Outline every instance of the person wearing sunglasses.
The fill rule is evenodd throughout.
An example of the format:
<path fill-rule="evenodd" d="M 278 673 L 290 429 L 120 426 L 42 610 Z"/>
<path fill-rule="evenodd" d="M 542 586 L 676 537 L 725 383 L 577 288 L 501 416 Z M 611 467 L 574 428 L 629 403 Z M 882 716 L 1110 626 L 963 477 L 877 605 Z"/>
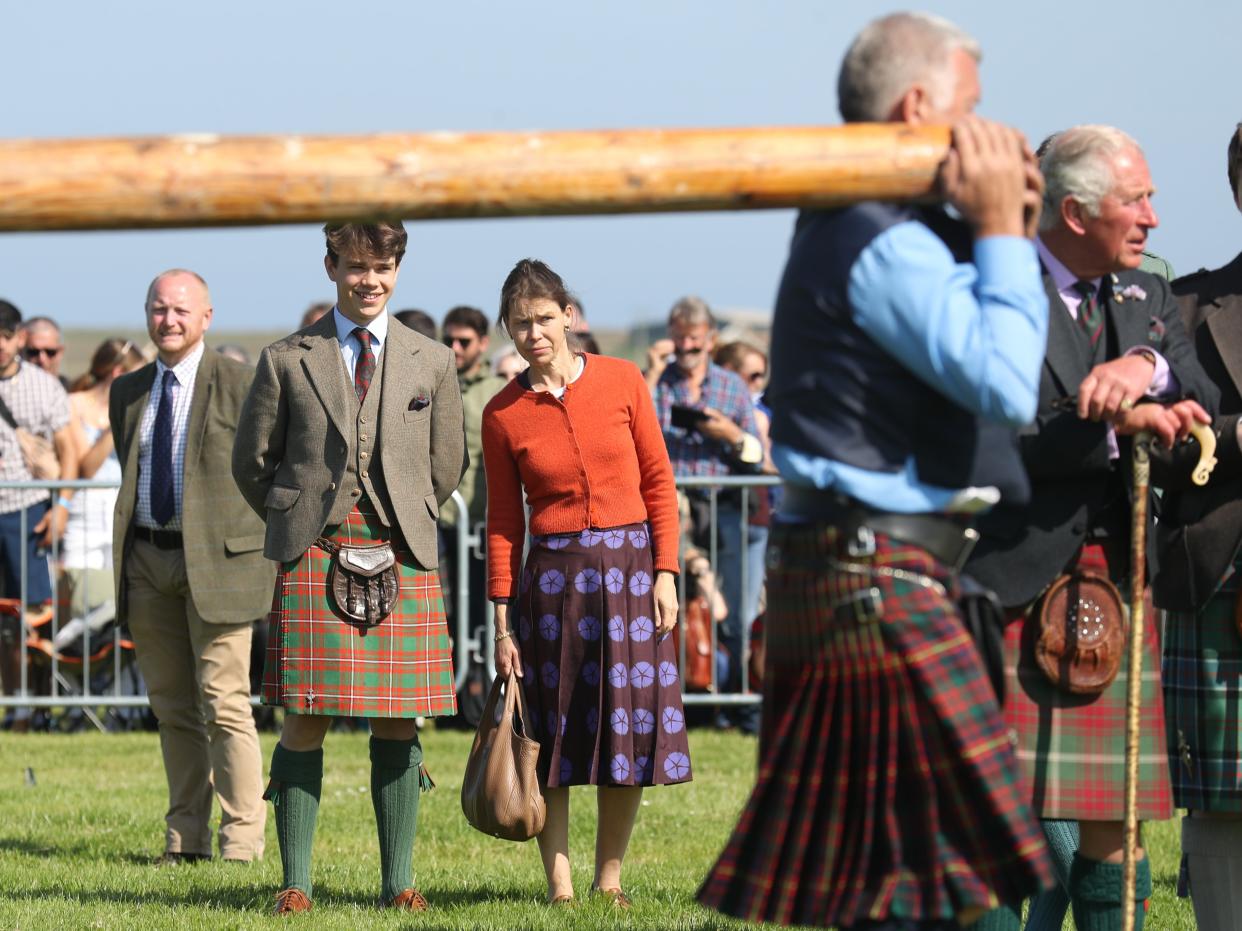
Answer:
<path fill-rule="evenodd" d="M 483 522 L 487 496 L 483 459 L 482 426 L 484 407 L 507 382 L 492 372 L 486 360 L 489 344 L 489 320 L 482 310 L 469 306 L 457 306 L 448 311 L 442 325 L 442 342 L 453 351 L 461 396 L 468 463 L 457 490 L 462 496 L 466 511 L 465 526 L 472 527 Z M 457 563 L 457 532 L 462 517 L 455 506 L 443 508 L 440 517 L 440 563 L 446 610 L 452 630 L 459 630 L 454 589 L 463 569 Z M 474 729 L 478 724 L 486 696 L 486 671 L 478 664 L 473 664 L 458 696 L 458 715 L 455 723 Z M 472 553 L 467 559 L 468 618 L 471 629 L 486 625 L 486 559 Z"/>
<path fill-rule="evenodd" d="M 66 391 L 70 387 L 68 379 L 61 374 L 64 346 L 63 336 L 59 326 L 54 320 L 45 316 L 35 316 L 24 322 L 21 329 L 26 335 L 26 344 L 22 354 L 25 359 L 59 380 Z"/>

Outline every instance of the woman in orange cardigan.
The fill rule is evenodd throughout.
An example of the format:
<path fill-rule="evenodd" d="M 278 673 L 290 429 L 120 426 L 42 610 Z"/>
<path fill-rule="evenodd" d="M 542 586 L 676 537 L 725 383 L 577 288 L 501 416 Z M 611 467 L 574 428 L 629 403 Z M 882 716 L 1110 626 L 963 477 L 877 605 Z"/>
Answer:
<path fill-rule="evenodd" d="M 629 362 L 570 350 L 567 338 L 576 309 L 562 279 L 544 263 L 527 259 L 518 263 L 502 287 L 499 322 L 530 367 L 501 390 L 484 409 L 483 440 L 488 492 L 488 594 L 495 604 L 496 667 L 502 677 L 514 668 L 523 677 L 530 729 L 541 745 L 539 764 L 547 806 L 546 826 L 538 839 L 552 905 L 574 901 L 568 851 L 569 785 L 598 785 L 598 824 L 593 889 L 624 909 L 630 902 L 621 890 L 621 867 L 644 786 L 689 781 L 691 775 L 678 668 L 670 632 L 677 621 L 678 516 L 672 471 L 650 395 L 638 368 Z M 518 572 L 526 529 L 522 487 L 530 510 L 530 547 L 524 568 Z"/>

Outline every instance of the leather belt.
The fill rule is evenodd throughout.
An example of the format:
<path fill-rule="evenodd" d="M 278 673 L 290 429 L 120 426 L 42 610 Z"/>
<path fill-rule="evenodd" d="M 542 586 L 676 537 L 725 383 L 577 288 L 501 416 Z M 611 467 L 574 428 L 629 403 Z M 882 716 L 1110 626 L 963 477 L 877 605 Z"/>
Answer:
<path fill-rule="evenodd" d="M 782 511 L 805 519 L 830 523 L 839 527 L 850 540 L 847 548 L 852 555 L 869 555 L 874 552 L 874 533 L 881 533 L 900 542 L 923 549 L 940 562 L 956 571 L 961 571 L 979 539 L 979 533 L 969 525 L 968 518 L 936 513 L 899 513 L 874 510 L 854 499 L 835 493 L 786 484 Z"/>
<path fill-rule="evenodd" d="M 176 550 L 184 548 L 182 532 L 178 531 L 159 530 L 134 525 L 133 534 L 135 538 L 149 543 L 163 550 Z"/>

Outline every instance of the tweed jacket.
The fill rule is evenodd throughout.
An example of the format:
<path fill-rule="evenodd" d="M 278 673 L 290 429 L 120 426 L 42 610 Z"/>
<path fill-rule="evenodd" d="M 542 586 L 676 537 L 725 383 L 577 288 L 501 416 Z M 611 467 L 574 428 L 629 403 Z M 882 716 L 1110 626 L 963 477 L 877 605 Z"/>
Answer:
<path fill-rule="evenodd" d="M 233 451 L 233 474 L 246 500 L 267 525 L 264 553 L 273 560 L 287 561 L 301 557 L 326 527 L 349 464 L 357 455 L 357 400 L 343 363 L 332 313 L 312 325 L 263 349 L 256 376 L 243 410 Z M 384 503 L 416 561 L 428 570 L 438 563 L 437 520 L 440 507 L 456 489 L 466 466 L 462 405 L 452 350 L 391 321 L 383 353 L 377 445 L 390 501 Z"/>
<path fill-rule="evenodd" d="M 1092 517 L 1108 499 L 1118 468 L 1129 489 L 1131 445 L 1127 437 L 1119 437 L 1120 461 L 1110 460 L 1106 424 L 1078 418 L 1076 411 L 1053 408 L 1054 401 L 1075 396 L 1081 382 L 1093 367 L 1086 342 L 1046 272 L 1044 279 L 1051 309 L 1045 363 L 1041 371 L 1039 402 L 1034 422 L 1019 431 L 1019 445 L 1033 487 L 1029 505 L 1001 504 L 979 520 L 980 541 L 965 571 L 997 594 L 1005 607 L 1024 605 L 1035 599 L 1065 568 L 1086 537 Z M 1139 271 L 1116 272 L 1104 306 L 1111 359 L 1134 347 L 1147 346 L 1164 356 L 1180 386 L 1181 396 L 1197 399 L 1210 413 L 1215 411 L 1219 392 L 1198 362 L 1167 282 L 1158 276 Z M 1149 561 L 1155 558 L 1154 534 L 1148 533 Z"/>
<path fill-rule="evenodd" d="M 1161 570 L 1154 580 L 1155 603 L 1165 609 L 1187 611 L 1202 608 L 1217 588 L 1242 545 L 1242 452 L 1239 448 L 1237 430 L 1242 410 L 1242 254 L 1222 268 L 1209 272 L 1205 270 L 1179 279 L 1173 286 L 1185 324 L 1204 369 L 1221 391 L 1219 415 L 1214 418 L 1213 429 L 1217 436 L 1217 464 L 1206 486 L 1198 488 L 1188 481 L 1189 465 L 1198 460 L 1198 443 L 1187 443 L 1186 455 L 1178 456 L 1166 481 L 1166 491 L 1158 534 Z"/>
<path fill-rule="evenodd" d="M 231 475 L 230 458 L 238 420 L 254 371 L 207 348 L 199 365 L 187 425 L 183 480 L 182 521 L 186 571 L 194 607 L 206 622 L 226 624 L 245 622 L 264 616 L 270 608 L 276 567 L 262 555 L 263 527 L 243 500 Z M 110 391 L 109 416 L 123 479 L 115 506 L 113 535 L 114 571 L 120 617 L 125 618 L 125 562 L 132 545 L 132 520 L 137 502 L 140 427 L 157 371 L 154 363 L 116 379 Z"/>

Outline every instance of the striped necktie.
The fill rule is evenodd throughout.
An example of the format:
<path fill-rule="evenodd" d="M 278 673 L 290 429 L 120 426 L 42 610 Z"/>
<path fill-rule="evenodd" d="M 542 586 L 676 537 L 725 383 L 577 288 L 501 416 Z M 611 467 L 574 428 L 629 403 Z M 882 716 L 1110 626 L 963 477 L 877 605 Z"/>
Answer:
<path fill-rule="evenodd" d="M 1082 299 L 1078 308 L 1077 321 L 1088 337 L 1091 347 L 1095 348 L 1103 331 L 1105 318 L 1104 309 L 1099 299 L 1099 290 L 1091 281 L 1081 280 L 1075 283 L 1073 287 L 1080 294 Z"/>

